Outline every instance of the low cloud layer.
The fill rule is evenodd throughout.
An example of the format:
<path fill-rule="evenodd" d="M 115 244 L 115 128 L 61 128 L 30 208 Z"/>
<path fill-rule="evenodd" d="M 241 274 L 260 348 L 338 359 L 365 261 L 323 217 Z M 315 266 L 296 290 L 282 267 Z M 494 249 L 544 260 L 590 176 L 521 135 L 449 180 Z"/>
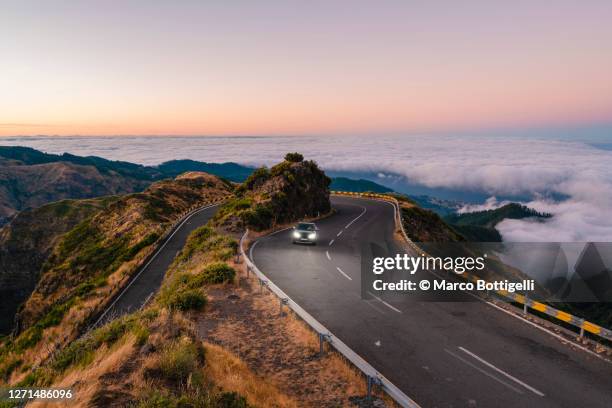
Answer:
<path fill-rule="evenodd" d="M 255 137 L 230 138 L 224 137 L 190 138 L 15 138 L 1 141 L 6 145 L 25 145 L 53 153 L 69 152 L 82 155 L 97 155 L 108 158 L 150 164 L 156 164 L 171 159 L 184 158 L 214 162 L 232 161 L 254 165 L 271 164 L 278 161 L 288 151 L 299 151 L 316 160 L 327 170 L 367 171 L 399 174 L 414 182 L 433 188 L 441 187 L 485 193 L 491 196 L 523 195 L 532 197 L 532 201 L 524 203 L 540 211 L 552 213 L 555 217 L 544 222 L 535 222 L 528 220 L 506 220 L 498 226 L 505 240 L 514 241 L 612 241 L 612 153 L 580 142 L 548 140 L 531 140 L 526 138 L 448 137 L 400 137 L 344 138 L 338 137 L 289 137 L 277 138 Z M 494 199 L 490 199 L 479 208 L 484 209 L 500 204 Z M 562 200 L 551 198 L 560 196 L 569 197 Z"/>

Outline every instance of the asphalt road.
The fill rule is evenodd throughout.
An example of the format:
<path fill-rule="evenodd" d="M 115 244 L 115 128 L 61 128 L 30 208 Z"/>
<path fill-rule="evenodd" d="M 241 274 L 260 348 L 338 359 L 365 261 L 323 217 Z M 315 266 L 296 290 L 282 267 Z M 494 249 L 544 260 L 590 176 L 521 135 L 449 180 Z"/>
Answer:
<path fill-rule="evenodd" d="M 194 213 L 179 225 L 157 251 L 157 252 L 124 288 L 100 317 L 93 326 L 98 326 L 141 307 L 149 298 L 155 294 L 161 285 L 167 270 L 177 254 L 182 250 L 190 233 L 195 229 L 206 224 L 214 215 L 218 209 L 218 205 L 213 205 L 204 208 Z"/>
<path fill-rule="evenodd" d="M 363 248 L 374 244 L 391 253 L 402 251 L 393 239 L 394 223 L 392 204 L 383 202 L 345 197 L 332 197 L 336 214 L 319 222 L 319 243 L 315 246 L 293 245 L 288 230 L 262 238 L 252 247 L 251 256 L 259 269 L 301 306 L 414 400 L 424 407 L 612 407 L 612 365 L 586 352 L 563 344 L 554 336 L 483 301 L 461 302 L 429 302 L 407 296 L 363 300 L 361 296 L 360 257 Z"/>

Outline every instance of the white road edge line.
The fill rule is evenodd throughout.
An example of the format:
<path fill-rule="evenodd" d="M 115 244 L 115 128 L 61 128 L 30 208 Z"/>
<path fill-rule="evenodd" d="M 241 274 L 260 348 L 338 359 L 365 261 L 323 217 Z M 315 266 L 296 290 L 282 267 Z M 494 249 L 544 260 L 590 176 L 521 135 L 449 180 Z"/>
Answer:
<path fill-rule="evenodd" d="M 149 265 L 157 256 L 171 239 L 182 227 L 188 220 L 196 214 L 207 209 L 220 205 L 218 204 L 214 204 L 199 209 L 193 212 L 187 216 L 164 242 L 150 259 L 130 281 L 128 284 L 120 293 L 115 299 L 106 309 L 102 315 L 96 321 L 93 326 L 94 328 L 101 321 L 117 302 L 131 286 L 148 267 Z"/>
<path fill-rule="evenodd" d="M 386 315 L 386 313 L 382 310 L 375 306 L 370 301 L 366 301 L 364 302 L 374 310 L 383 315 Z"/>
<path fill-rule="evenodd" d="M 331 258 L 329 252 L 330 251 L 326 251 L 326 256 L 329 261 L 331 261 Z"/>
<path fill-rule="evenodd" d="M 352 278 L 344 272 L 338 267 L 335 268 L 344 276 L 348 279 L 352 281 Z"/>
<path fill-rule="evenodd" d="M 401 310 L 393 306 L 385 301 L 379 297 L 368 291 L 368 293 L 372 296 L 377 300 L 391 309 L 401 314 L 403 313 Z"/>
<path fill-rule="evenodd" d="M 331 246 L 334 242 L 336 240 L 332 239 L 329 243 L 329 246 Z"/>
<path fill-rule="evenodd" d="M 361 206 L 361 207 L 363 210 L 359 215 L 347 224 L 344 228 L 345 229 L 347 229 L 362 216 L 366 213 L 367 210 L 366 207 Z"/>
<path fill-rule="evenodd" d="M 251 246 L 249 250 L 249 257 L 252 261 L 253 259 L 253 250 L 259 241 L 260 240 L 256 240 Z"/>
<path fill-rule="evenodd" d="M 490 368 L 501 374 L 532 392 L 541 397 L 545 397 L 545 394 L 509 374 L 490 363 L 478 356 L 472 352 L 464 348 L 465 347 L 458 346 L 459 349 L 470 356 L 484 364 Z"/>
<path fill-rule="evenodd" d="M 454 357 L 473 368 L 492 379 L 504 385 L 514 391 L 520 394 L 524 394 L 521 390 L 502 380 L 488 372 L 475 365 L 456 354 L 444 348 L 444 351 Z"/>

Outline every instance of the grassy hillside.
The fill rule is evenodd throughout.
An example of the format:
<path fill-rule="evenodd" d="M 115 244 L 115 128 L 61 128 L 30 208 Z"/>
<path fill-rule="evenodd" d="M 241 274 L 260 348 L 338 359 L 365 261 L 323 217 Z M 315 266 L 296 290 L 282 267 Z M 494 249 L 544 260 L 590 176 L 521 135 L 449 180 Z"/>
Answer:
<path fill-rule="evenodd" d="M 117 161 L 113 161 L 98 157 L 92 156 L 86 157 L 78 156 L 67 153 L 60 155 L 45 153 L 28 147 L 12 146 L 0 146 L 0 156 L 6 159 L 10 159 L 23 165 L 36 165 L 54 163 L 60 162 L 69 163 L 81 166 L 90 166 L 96 168 L 100 173 L 113 175 L 117 174 L 122 176 L 136 179 L 149 181 L 161 178 L 163 174 L 154 168 L 128 162 Z"/>
<path fill-rule="evenodd" d="M 117 173 L 104 173 L 94 167 L 62 162 L 31 165 L 15 164 L 15 162 L 0 161 L 0 226 L 9 220 L 18 211 L 28 208 L 36 208 L 51 202 L 67 199 L 90 198 L 141 191 L 151 182 L 124 176 Z"/>
<path fill-rule="evenodd" d="M 71 341 L 87 323 L 126 282 L 146 257 L 153 251 L 155 244 L 179 215 L 196 203 L 208 201 L 231 194 L 232 186 L 218 178 L 202 173 L 187 173 L 174 180 L 166 180 L 154 183 L 142 193 L 130 194 L 111 200 L 98 211 L 86 217 L 73 228 L 58 238 L 41 266 L 35 288 L 18 312 L 17 319 L 18 336 L 5 340 L 0 349 L 0 374 L 9 379 L 18 367 L 26 366 L 44 359 L 53 349 Z M 35 254 L 43 249 L 35 246 L 31 252 Z"/>
<path fill-rule="evenodd" d="M 411 240 L 417 242 L 450 242 L 465 241 L 464 237 L 442 219 L 439 215 L 432 211 L 420 207 L 412 200 L 400 195 L 395 196 L 400 204 L 402 219 L 406 233 Z"/>
<path fill-rule="evenodd" d="M 5 343 L 0 351 L 0 373 L 5 382 L 17 385 L 72 388 L 77 396 L 73 403 L 81 406 L 188 407 L 244 408 L 249 406 L 276 407 L 319 406 L 347 406 L 350 396 L 364 394 L 363 379 L 341 359 L 332 353 L 313 359 L 318 350 L 317 337 L 291 316 L 279 316 L 277 300 L 255 290 L 256 282 L 239 282 L 236 269 L 242 266 L 234 263 L 239 243 L 222 229 L 207 225 L 193 231 L 166 274 L 161 289 L 145 309 L 113 321 L 75 341 L 64 343 L 59 352 L 36 368 L 32 367 L 26 353 L 17 353 L 19 338 Z M 138 226 L 145 224 L 147 234 L 155 230 L 155 225 L 148 223 L 148 219 L 162 220 L 188 192 L 183 190 L 185 180 L 194 188 L 203 183 L 196 175 L 187 175 L 185 179 L 155 185 L 155 191 L 147 190 L 144 194 L 156 197 L 163 201 L 153 201 L 136 193 L 111 204 L 112 210 L 103 210 L 69 232 L 55 248 L 57 258 L 48 262 L 52 268 L 74 262 L 79 266 L 61 272 L 62 280 L 71 280 L 74 272 L 101 270 L 114 261 L 112 254 L 106 251 L 108 244 L 118 245 L 120 254 L 131 253 L 132 246 L 121 245 L 125 236 L 143 235 Z M 255 203 L 271 204 L 265 197 L 266 192 L 282 192 L 292 199 L 281 202 L 289 205 L 306 188 L 315 204 L 328 198 L 327 189 L 320 190 L 321 197 L 314 195 L 313 187 L 329 183 L 317 172 L 314 163 L 288 160 L 263 180 L 258 179 L 242 189 L 242 199 L 248 196 Z M 244 210 L 240 205 L 226 207 L 225 218 L 241 217 Z M 261 354 L 265 350 L 276 350 L 280 347 L 288 358 L 269 358 Z M 207 189 L 225 191 L 227 185 L 209 178 Z M 293 175 L 304 175 L 300 183 L 286 180 Z M 43 338 L 52 340 L 54 334 L 46 331 Z M 84 283 L 91 274 L 81 274 L 80 281 Z M 108 225 L 114 226 L 112 235 L 106 234 Z M 126 220 L 134 220 L 133 226 L 125 227 Z M 84 305 L 79 295 L 74 304 Z M 101 234 L 107 238 L 103 241 L 96 238 Z M 95 227 L 96 232 L 81 233 Z M 154 191 L 164 192 L 163 198 Z M 97 251 L 88 250 L 94 244 Z M 103 259 L 95 254 L 104 253 Z"/>
<path fill-rule="evenodd" d="M 222 285 L 235 279 L 234 268 L 226 263 L 237 251 L 236 240 L 221 236 L 208 227 L 203 227 L 193 232 L 168 273 L 160 292 L 148 308 L 113 321 L 86 336 L 67 345 L 53 358 L 21 380 L 21 385 L 65 387 L 73 388 L 77 397 L 75 404 L 94 406 L 122 405 L 164 407 L 216 406 L 241 408 L 247 406 L 245 398 L 237 393 L 220 389 L 207 372 L 207 365 L 214 364 L 218 358 L 229 358 L 225 355 L 212 356 L 199 339 L 189 313 L 205 311 L 207 302 L 206 288 L 211 285 Z M 269 387 L 247 370 L 234 374 L 249 376 L 256 383 L 252 386 Z"/>
<path fill-rule="evenodd" d="M 32 292 L 40 276 L 40 272 L 43 264 L 62 235 L 69 231 L 84 220 L 89 218 L 119 199 L 116 195 L 97 199 L 77 200 L 65 200 L 45 205 L 39 208 L 21 212 L 12 222 L 0 230 L 0 317 L 0 333 L 6 333 L 13 328 L 13 318 L 18 308 Z"/>
<path fill-rule="evenodd" d="M 178 160 L 164 163 L 157 167 L 144 166 L 127 162 L 109 160 L 98 157 L 81 157 L 65 153 L 61 155 L 49 154 L 25 147 L 0 146 L 0 226 L 8 222 L 19 211 L 29 208 L 36 208 L 51 202 L 66 199 L 76 199 L 91 198 L 110 195 L 134 193 L 144 191 L 152 182 L 168 178 L 172 178 L 189 171 L 204 171 L 234 181 L 243 181 L 254 169 L 231 163 L 213 164 L 184 160 Z"/>

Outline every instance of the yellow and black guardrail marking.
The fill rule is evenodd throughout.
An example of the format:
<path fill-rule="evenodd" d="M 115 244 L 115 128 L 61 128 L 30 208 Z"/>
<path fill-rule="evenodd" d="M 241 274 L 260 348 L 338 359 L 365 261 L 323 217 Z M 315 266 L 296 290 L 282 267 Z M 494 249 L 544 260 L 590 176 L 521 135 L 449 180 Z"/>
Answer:
<path fill-rule="evenodd" d="M 606 328 L 552 307 L 543 303 L 536 301 L 530 299 L 524 295 L 501 290 L 495 292 L 503 298 L 509 299 L 520 304 L 569 324 L 580 329 L 581 333 L 586 332 L 591 333 L 605 339 L 612 341 L 612 330 Z M 398 205 L 395 207 L 399 210 L 399 205 L 397 199 L 390 195 L 375 193 L 364 193 L 336 191 L 331 191 L 331 194 L 339 195 L 356 196 L 394 201 Z M 416 244 L 407 237 L 404 232 L 404 237 L 409 245 L 418 251 L 423 252 Z M 472 275 L 460 275 L 473 282 L 479 279 Z M 398 214 L 398 222 L 401 223 L 401 214 Z"/>

